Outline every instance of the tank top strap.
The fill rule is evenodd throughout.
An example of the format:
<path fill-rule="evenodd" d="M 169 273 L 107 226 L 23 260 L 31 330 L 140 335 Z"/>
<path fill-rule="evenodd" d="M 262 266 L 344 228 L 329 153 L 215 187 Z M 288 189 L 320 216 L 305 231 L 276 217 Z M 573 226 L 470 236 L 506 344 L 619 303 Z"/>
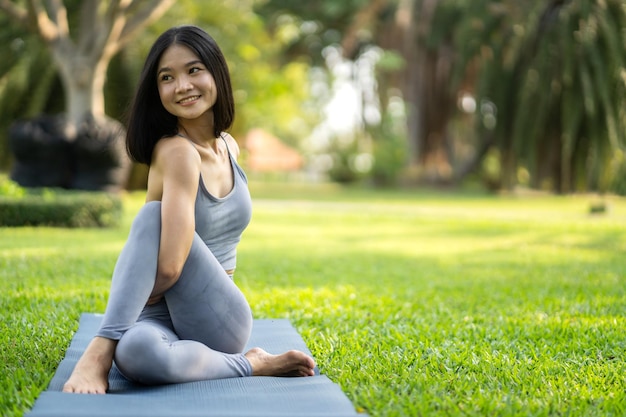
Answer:
<path fill-rule="evenodd" d="M 196 147 L 192 140 L 189 138 L 180 133 L 176 133 L 176 135 L 187 140 L 197 153 L 198 152 L 199 152 Z"/>
<path fill-rule="evenodd" d="M 219 136 L 223 139 L 226 146 L 230 161 L 233 168 L 233 174 L 239 174 L 234 176 L 239 178 L 246 184 L 248 183 L 248 179 L 245 173 L 241 167 L 237 162 L 236 158 L 231 154 L 226 138 L 222 132 Z"/>
<path fill-rule="evenodd" d="M 229 156 L 230 158 L 231 154 L 228 144 L 228 143 L 225 137 L 224 136 L 224 132 L 220 133 L 220 137 L 224 142 L 226 146 Z"/>

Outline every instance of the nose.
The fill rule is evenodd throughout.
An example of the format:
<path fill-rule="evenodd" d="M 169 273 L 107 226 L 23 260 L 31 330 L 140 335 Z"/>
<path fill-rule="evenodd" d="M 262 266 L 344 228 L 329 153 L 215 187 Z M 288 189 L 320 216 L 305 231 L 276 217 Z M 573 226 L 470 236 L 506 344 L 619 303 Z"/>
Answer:
<path fill-rule="evenodd" d="M 179 77 L 178 80 L 176 87 L 176 91 L 179 92 L 185 92 L 191 90 L 193 87 L 191 83 L 187 77 Z"/>

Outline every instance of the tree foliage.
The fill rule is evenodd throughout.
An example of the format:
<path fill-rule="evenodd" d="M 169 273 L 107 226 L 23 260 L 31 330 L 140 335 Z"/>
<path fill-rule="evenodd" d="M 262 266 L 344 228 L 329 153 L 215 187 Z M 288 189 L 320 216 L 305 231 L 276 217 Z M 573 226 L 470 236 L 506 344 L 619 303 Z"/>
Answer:
<path fill-rule="evenodd" d="M 208 8 L 206 2 L 179 0 L 175 8 L 171 8 L 158 20 L 148 26 L 113 58 L 108 69 L 104 93 L 106 113 L 116 118 L 123 118 L 149 47 L 159 34 L 171 26 L 181 24 L 196 24 L 202 26 L 217 40 L 224 52 L 231 70 L 237 106 L 237 115 L 233 129 L 236 137 L 241 137 L 251 126 L 261 126 L 295 143 L 309 130 L 315 121 L 314 112 L 301 109 L 300 103 L 306 103 L 308 96 L 307 80 L 308 65 L 300 61 L 281 65 L 279 52 L 282 46 L 280 39 L 268 34 L 262 21 L 253 10 L 253 1 L 213 1 Z M 0 12 L 0 21 L 7 29 L 0 33 L 0 40 L 11 47 L 0 52 L 0 109 L 0 131 L 6 132 L 9 124 L 14 120 L 34 116 L 40 113 L 58 113 L 64 110 L 65 97 L 60 78 L 48 49 L 35 33 L 12 21 L 8 14 Z M 71 33 L 78 34 L 72 29 L 80 26 L 81 10 L 87 2 L 65 0 Z M 1 166 L 6 166 L 10 159 L 3 140 L 0 150 Z"/>
<path fill-rule="evenodd" d="M 522 2 L 511 0 L 325 0 L 301 3 L 285 0 L 230 0 L 208 4 L 189 0 L 181 0 L 161 20 L 152 25 L 113 62 L 107 86 L 107 108 L 121 112 L 119 101 L 128 96 L 149 45 L 162 30 L 176 23 L 196 23 L 206 28 L 223 48 L 232 71 L 238 112 L 235 131 L 241 134 L 252 126 L 263 126 L 294 143 L 306 137 L 321 114 L 319 104 L 310 104 L 310 66 L 324 67 L 324 48 L 337 45 L 346 58 L 356 61 L 373 46 L 385 50 L 378 65 L 376 82 L 380 112 L 386 113 L 390 101 L 400 97 L 406 101 L 406 141 L 410 162 L 416 165 L 419 173 L 436 181 L 461 181 L 467 174 L 478 170 L 486 154 L 499 157 L 498 185 L 511 188 L 519 181 L 518 172 L 528 172 L 530 186 L 563 192 L 604 189 L 616 178 L 614 167 L 624 145 L 626 72 L 626 8 L 621 0 L 552 0 L 545 2 Z M 58 80 L 48 64 L 51 58 L 30 33 L 11 23 L 6 15 L 0 15 L 8 28 L 0 35 L 8 46 L 0 63 L 0 109 L 5 114 L 32 114 L 43 108 L 52 108 L 59 93 Z M 402 133 L 386 114 L 381 114 L 379 126 L 371 126 L 365 137 L 381 141 L 372 147 L 381 150 L 388 144 L 402 150 L 398 137 Z M 457 104 L 467 96 L 476 102 L 473 113 L 465 113 Z M 68 0 L 68 6 L 78 9 L 80 2 Z M 395 157 L 389 163 L 403 163 L 403 159 Z M 393 130 L 393 141 L 384 142 Z M 70 26 L 79 24 L 70 17 Z"/>
<path fill-rule="evenodd" d="M 63 107 L 56 106 L 55 100 L 50 97 L 50 93 L 54 88 L 56 80 L 56 72 L 54 67 L 49 64 L 50 58 L 46 49 L 34 35 L 23 29 L 11 25 L 9 17 L 0 13 L 0 24 L 4 29 L 0 33 L 0 42 L 7 46 L 1 55 L 0 64 L 0 116 L 0 132 L 6 132 L 10 124 L 16 119 L 32 117 L 41 112 L 44 107 L 53 108 L 57 111 L 61 111 Z M 10 160 L 5 139 L 0 141 L 0 166 L 6 166 Z M 0 134 L 0 138 L 5 135 Z"/>
<path fill-rule="evenodd" d="M 266 0 L 257 5 L 256 10 L 264 19 L 270 31 L 283 40 L 285 47 L 284 52 L 286 60 L 307 58 L 313 65 L 323 65 L 323 52 L 324 47 L 335 44 L 340 44 L 346 46 L 352 59 L 357 56 L 360 38 L 356 36 L 357 28 L 355 24 L 362 11 L 367 10 L 370 5 L 375 3 L 386 4 L 388 0 L 347 0 L 343 1 L 325 0 L 310 2 L 296 2 L 289 0 Z M 366 32 L 360 31 L 361 36 Z"/>
<path fill-rule="evenodd" d="M 173 0 L 151 0 L 147 1 L 125 0 L 116 0 L 105 2 L 98 0 L 89 0 L 80 2 L 70 1 L 66 4 L 62 0 L 45 2 L 38 0 L 16 1 L 0 0 L 0 9 L 10 16 L 13 23 L 20 26 L 37 35 L 49 51 L 54 65 L 57 69 L 64 88 L 66 105 L 66 115 L 69 123 L 76 126 L 88 117 L 101 117 L 105 116 L 104 99 L 104 88 L 108 66 L 112 58 L 146 26 L 161 16 L 173 4 Z"/>
<path fill-rule="evenodd" d="M 478 101 L 493 103 L 497 114 L 495 126 L 479 125 L 486 135 L 491 130 L 500 153 L 503 185 L 512 186 L 516 181 L 515 175 L 520 166 L 530 171 L 531 185 L 538 187 L 547 186 L 558 192 L 606 189 L 610 180 L 612 156 L 624 146 L 626 83 L 626 54 L 624 34 L 626 12 L 623 2 L 614 0 L 591 0 L 569 1 L 554 0 L 525 7 L 513 2 L 483 1 L 482 6 L 489 12 L 474 16 L 473 24 L 464 26 L 459 35 L 460 67 L 474 63 L 477 75 L 473 88 Z M 460 40 L 473 39 L 472 43 Z"/>
<path fill-rule="evenodd" d="M 605 189 L 613 174 L 612 156 L 621 154 L 625 124 L 624 106 L 626 55 L 625 41 L 626 11 L 621 0 L 553 0 L 546 2 L 521 2 L 510 0 L 414 0 L 410 1 L 356 0 L 344 2 L 321 1 L 302 4 L 281 0 L 268 0 L 260 8 L 274 32 L 291 34 L 286 57 L 313 55 L 309 61 L 319 65 L 319 52 L 330 44 L 342 45 L 345 56 L 355 59 L 371 45 L 398 52 L 404 62 L 403 69 L 394 73 L 380 71 L 378 81 L 381 109 L 385 108 L 389 87 L 400 91 L 407 103 L 407 122 L 409 161 L 416 165 L 420 175 L 435 181 L 459 180 L 479 167 L 487 152 L 499 154 L 499 185 L 507 188 L 516 185 L 520 169 L 529 173 L 531 186 L 563 192 L 586 189 Z M 462 133 L 450 127 L 466 116 L 459 109 L 456 102 L 466 95 L 476 100 L 475 127 Z M 463 144 L 473 148 L 470 157 L 458 154 Z"/>
<path fill-rule="evenodd" d="M 251 127 L 262 127 L 296 146 L 317 121 L 315 110 L 307 109 L 306 104 L 309 100 L 308 79 L 309 66 L 306 62 L 295 60 L 286 62 L 282 60 L 282 53 L 286 40 L 267 31 L 264 22 L 254 9 L 255 0 L 243 0 L 213 1 L 211 7 L 193 0 L 178 0 L 176 8 L 172 8 L 168 13 L 166 22 L 160 22 L 152 28 L 153 38 L 146 36 L 145 40 L 152 41 L 158 32 L 171 25 L 190 23 L 200 25 L 213 36 L 223 50 L 231 72 L 237 113 L 233 130 L 234 136 L 241 139 Z"/>

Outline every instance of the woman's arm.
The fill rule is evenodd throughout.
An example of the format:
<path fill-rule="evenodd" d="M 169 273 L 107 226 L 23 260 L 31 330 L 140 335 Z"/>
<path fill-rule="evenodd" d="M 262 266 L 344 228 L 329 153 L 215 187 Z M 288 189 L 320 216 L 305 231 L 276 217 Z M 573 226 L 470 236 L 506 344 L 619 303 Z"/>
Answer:
<path fill-rule="evenodd" d="M 174 285 L 180 276 L 191 247 L 195 230 L 194 209 L 200 174 L 200 156 L 190 143 L 183 139 L 177 138 L 161 139 L 155 148 L 155 157 L 151 168 L 157 171 L 157 177 L 162 184 L 161 207 L 161 233 L 156 282 L 150 298 L 158 297 Z"/>

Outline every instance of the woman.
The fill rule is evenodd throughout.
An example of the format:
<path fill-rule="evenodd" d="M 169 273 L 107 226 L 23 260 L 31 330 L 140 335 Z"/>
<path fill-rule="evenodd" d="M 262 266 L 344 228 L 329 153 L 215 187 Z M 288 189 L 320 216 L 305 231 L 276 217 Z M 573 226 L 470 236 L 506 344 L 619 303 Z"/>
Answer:
<path fill-rule="evenodd" d="M 113 275 L 110 294 L 102 326 L 81 357 L 63 390 L 78 393 L 105 393 L 108 387 L 108 375 L 114 358 L 118 368 L 128 379 L 147 384 L 174 383 L 252 375 L 314 375 L 315 362 L 301 351 L 291 351 L 278 355 L 271 355 L 258 348 L 242 353 L 251 331 L 252 317 L 247 301 L 232 280 L 236 261 L 236 246 L 252 215 L 246 176 L 236 162 L 239 151 L 236 141 L 225 132 L 231 125 L 235 113 L 228 68 L 219 47 L 207 33 L 195 26 L 182 26 L 169 29 L 157 39 L 147 58 L 131 110 L 127 135 L 127 148 L 132 159 L 149 165 L 146 203 L 133 222 L 128 240 L 118 259 Z"/>

